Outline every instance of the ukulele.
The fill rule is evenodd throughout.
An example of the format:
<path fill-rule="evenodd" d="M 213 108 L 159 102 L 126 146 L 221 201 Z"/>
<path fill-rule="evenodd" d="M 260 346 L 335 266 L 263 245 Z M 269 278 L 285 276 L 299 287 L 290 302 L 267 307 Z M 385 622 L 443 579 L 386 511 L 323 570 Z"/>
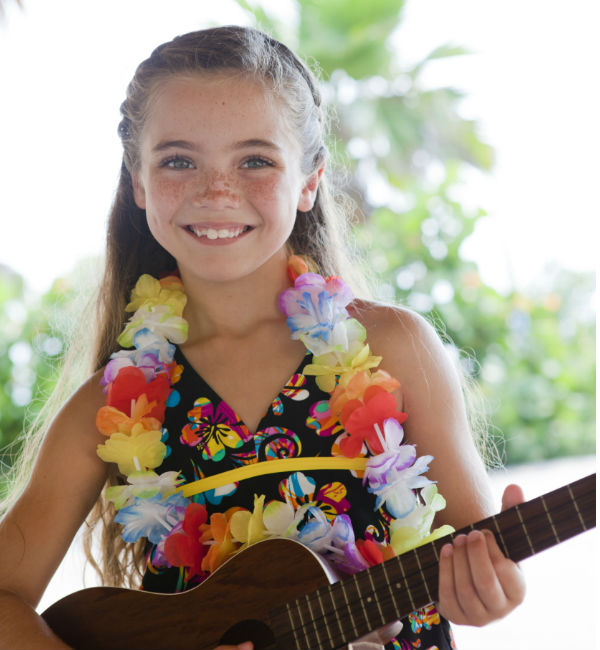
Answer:
<path fill-rule="evenodd" d="M 251 639 L 256 650 L 284 649 L 299 650 L 318 648 L 329 650 L 340 648 L 375 629 L 399 619 L 437 599 L 439 549 L 455 536 L 476 529 L 491 529 L 504 555 L 518 562 L 595 526 L 595 473 L 582 479 L 464 528 L 456 532 L 335 582 L 322 559 L 298 542 L 282 538 L 261 541 L 236 554 L 196 588 L 177 594 L 158 594 L 134 590 L 108 587 L 88 588 L 65 597 L 48 608 L 42 616 L 56 634 L 73 647 L 108 649 L 114 648 L 141 649 L 210 649 L 222 644 L 235 644 Z"/>

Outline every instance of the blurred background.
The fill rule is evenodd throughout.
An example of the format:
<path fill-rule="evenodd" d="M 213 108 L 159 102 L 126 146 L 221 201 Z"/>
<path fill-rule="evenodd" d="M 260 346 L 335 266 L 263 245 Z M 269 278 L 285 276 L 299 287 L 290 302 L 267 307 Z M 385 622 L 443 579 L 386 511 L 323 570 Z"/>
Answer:
<path fill-rule="evenodd" d="M 433 322 L 483 395 L 490 436 L 507 468 L 490 472 L 499 501 L 503 486 L 516 478 L 525 486 L 527 499 L 595 470 L 595 284 L 598 208 L 591 189 L 597 185 L 600 105 L 597 92 L 599 6 L 594 1 L 490 0 L 219 0 L 175 0 L 169 3 L 152 0 L 2 0 L 0 20 L 0 143 L 0 218 L 0 463 L 8 468 L 18 451 L 18 443 L 9 447 L 49 393 L 77 312 L 93 284 L 101 262 L 105 222 L 117 181 L 121 154 L 116 132 L 119 105 L 136 66 L 156 45 L 180 33 L 216 24 L 241 23 L 262 27 L 320 66 L 325 94 L 335 112 L 332 146 L 334 174 L 346 169 L 346 189 L 357 204 L 356 241 L 379 280 L 379 298 L 406 304 Z M 594 606 L 595 580 L 582 584 L 595 563 L 594 532 L 531 559 L 530 596 L 520 613 L 484 630 L 457 628 L 458 648 L 558 649 L 594 646 Z M 49 602 L 71 589 L 75 577 L 71 563 L 47 595 Z M 559 631 L 547 624 L 562 619 Z"/>

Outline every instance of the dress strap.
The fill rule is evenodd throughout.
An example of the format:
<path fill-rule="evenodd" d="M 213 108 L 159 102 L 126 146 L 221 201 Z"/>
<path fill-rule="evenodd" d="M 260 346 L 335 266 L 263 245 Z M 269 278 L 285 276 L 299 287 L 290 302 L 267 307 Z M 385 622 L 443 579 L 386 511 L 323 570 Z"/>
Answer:
<path fill-rule="evenodd" d="M 179 488 L 184 497 L 188 497 L 250 478 L 281 472 L 291 472 L 307 470 L 345 470 L 364 471 L 366 467 L 367 457 L 347 458 L 339 455 L 338 457 L 302 457 L 262 461 L 210 476 L 184 485 Z"/>

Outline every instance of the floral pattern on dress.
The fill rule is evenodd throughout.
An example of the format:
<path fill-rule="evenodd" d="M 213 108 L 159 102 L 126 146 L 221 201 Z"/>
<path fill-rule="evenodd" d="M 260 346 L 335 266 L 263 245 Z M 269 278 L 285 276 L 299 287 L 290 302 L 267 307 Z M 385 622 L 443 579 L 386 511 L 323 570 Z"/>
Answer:
<path fill-rule="evenodd" d="M 194 403 L 193 407 L 188 413 L 188 419 L 192 422 L 183 428 L 181 436 L 181 442 L 190 446 L 196 447 L 201 451 L 203 459 L 218 462 L 224 459 L 229 452 L 241 451 L 245 443 L 252 439 L 252 434 L 227 403 L 222 400 L 215 405 L 211 400 L 205 397 L 199 397 Z"/>
<path fill-rule="evenodd" d="M 305 389 L 306 381 L 306 377 L 299 373 L 295 373 L 288 381 L 278 396 L 276 396 L 271 405 L 271 408 L 274 415 L 282 415 L 284 412 L 284 402 L 283 397 L 291 399 L 295 401 L 301 401 L 307 399 L 309 396 L 309 392 Z"/>
<path fill-rule="evenodd" d="M 319 508 L 328 520 L 332 521 L 337 515 L 345 512 L 349 509 L 350 505 L 346 498 L 347 490 L 341 482 L 333 482 L 325 484 L 317 492 L 315 480 L 301 472 L 295 472 L 279 483 L 279 493 L 283 500 L 293 506 L 296 511 L 303 506 L 309 506 Z"/>

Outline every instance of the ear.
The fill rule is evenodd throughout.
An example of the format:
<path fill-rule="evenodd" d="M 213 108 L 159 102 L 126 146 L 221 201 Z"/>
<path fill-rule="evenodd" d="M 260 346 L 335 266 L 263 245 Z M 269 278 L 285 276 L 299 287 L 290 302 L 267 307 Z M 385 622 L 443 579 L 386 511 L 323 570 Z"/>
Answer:
<path fill-rule="evenodd" d="M 324 171 L 325 163 L 322 163 L 319 168 L 310 174 L 305 180 L 299 199 L 297 209 L 301 212 L 308 212 L 314 205 L 319 184 L 320 179 Z"/>
<path fill-rule="evenodd" d="M 141 181 L 138 174 L 131 174 L 133 188 L 134 198 L 136 205 L 141 209 L 146 209 L 146 201 L 145 190 Z"/>

